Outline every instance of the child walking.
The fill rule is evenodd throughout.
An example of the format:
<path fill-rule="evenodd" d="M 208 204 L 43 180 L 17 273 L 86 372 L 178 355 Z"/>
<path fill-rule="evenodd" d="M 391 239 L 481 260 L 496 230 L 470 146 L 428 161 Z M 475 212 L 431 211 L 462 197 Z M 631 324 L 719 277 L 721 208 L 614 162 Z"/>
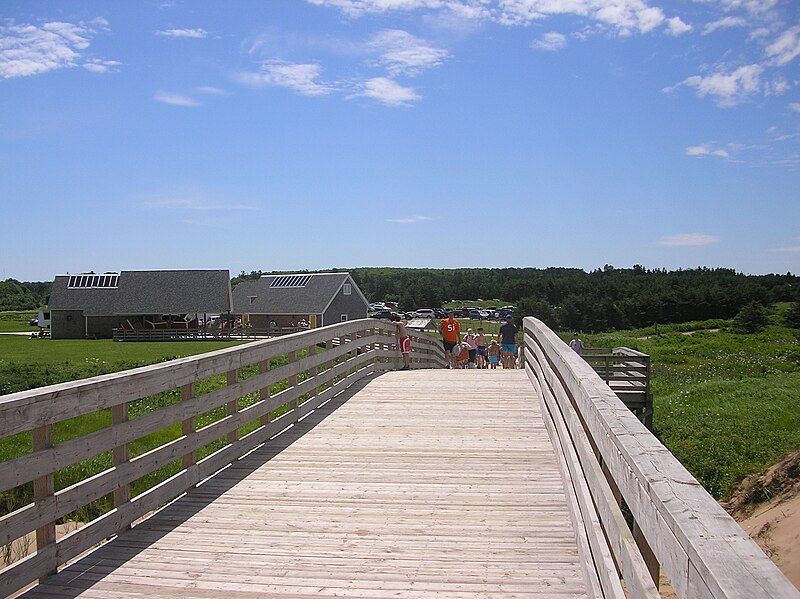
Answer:
<path fill-rule="evenodd" d="M 496 369 L 498 365 L 500 358 L 500 347 L 496 340 L 493 339 L 491 343 L 487 349 L 487 355 L 490 369 Z"/>
<path fill-rule="evenodd" d="M 476 352 L 477 366 L 480 369 L 484 369 L 487 367 L 486 356 L 487 343 L 483 327 L 478 327 L 476 338 L 477 348 Z"/>

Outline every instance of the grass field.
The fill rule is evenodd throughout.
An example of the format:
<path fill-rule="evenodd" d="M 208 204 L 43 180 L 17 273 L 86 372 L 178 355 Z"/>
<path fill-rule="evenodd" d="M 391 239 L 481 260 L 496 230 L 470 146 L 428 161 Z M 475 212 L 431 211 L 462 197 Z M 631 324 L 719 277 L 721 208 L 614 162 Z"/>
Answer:
<path fill-rule="evenodd" d="M 33 327 L 28 324 L 29 320 L 37 316 L 37 312 L 12 312 L 0 312 L 0 332 L 17 331 L 33 332 L 38 330 L 37 327 Z"/>
<path fill-rule="evenodd" d="M 752 335 L 736 334 L 725 328 L 725 320 L 698 323 L 700 329 L 721 328 L 719 332 L 696 332 L 690 335 L 674 331 L 653 335 L 652 328 L 586 336 L 583 340 L 591 347 L 627 346 L 650 354 L 653 363 L 654 425 L 661 440 L 716 498 L 725 498 L 744 477 L 776 462 L 789 452 L 800 450 L 800 344 L 794 331 L 774 325 L 761 333 Z"/>

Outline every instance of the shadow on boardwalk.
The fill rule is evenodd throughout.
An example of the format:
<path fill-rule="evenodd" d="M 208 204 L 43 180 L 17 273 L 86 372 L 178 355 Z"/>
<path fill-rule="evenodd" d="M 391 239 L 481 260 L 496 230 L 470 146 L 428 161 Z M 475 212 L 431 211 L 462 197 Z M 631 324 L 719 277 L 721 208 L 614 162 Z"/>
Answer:
<path fill-rule="evenodd" d="M 93 587 L 120 567 L 188 520 L 311 431 L 368 384 L 376 377 L 368 377 L 357 382 L 309 414 L 296 424 L 227 467 L 219 471 L 130 530 L 123 533 L 44 581 L 43 587 L 34 587 L 19 596 L 24 598 L 65 597 L 77 597 Z"/>

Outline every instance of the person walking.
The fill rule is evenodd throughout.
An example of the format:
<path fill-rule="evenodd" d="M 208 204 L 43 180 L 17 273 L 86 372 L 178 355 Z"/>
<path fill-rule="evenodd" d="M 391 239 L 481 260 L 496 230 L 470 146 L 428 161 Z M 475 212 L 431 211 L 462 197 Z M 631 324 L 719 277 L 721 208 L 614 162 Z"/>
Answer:
<path fill-rule="evenodd" d="M 518 327 L 513 324 L 513 316 L 506 316 L 506 323 L 501 326 L 499 331 L 501 338 L 501 360 L 504 368 L 513 369 L 517 350 L 516 338 L 518 331 Z"/>
<path fill-rule="evenodd" d="M 585 347 L 583 343 L 579 337 L 577 331 L 573 336 L 573 338 L 569 344 L 570 348 L 574 350 L 578 355 L 582 355 L 583 351 L 584 351 Z"/>
<path fill-rule="evenodd" d="M 452 310 L 447 311 L 447 318 L 441 321 L 439 329 L 442 336 L 444 350 L 448 358 L 450 368 L 455 367 L 456 363 L 453 353 L 453 349 L 457 343 L 460 344 L 461 338 L 460 329 L 460 325 L 455 318 Z"/>
<path fill-rule="evenodd" d="M 469 355 L 468 362 L 468 368 L 475 368 L 476 366 L 477 343 L 476 338 L 472 329 L 471 328 L 467 330 L 467 334 L 464 338 L 463 342 L 467 347 Z"/>
<path fill-rule="evenodd" d="M 398 348 L 401 353 L 403 361 L 403 367 L 399 370 L 410 370 L 410 359 L 411 345 L 410 338 L 407 333 L 406 324 L 403 320 L 398 317 L 396 322 L 397 332 Z"/>
<path fill-rule="evenodd" d="M 477 368 L 482 369 L 486 369 L 486 355 L 487 343 L 483 328 L 479 327 L 477 330 L 476 340 L 477 346 L 476 356 L 477 362 Z"/>
<path fill-rule="evenodd" d="M 499 362 L 500 354 L 501 349 L 497 341 L 493 339 L 487 349 L 487 355 L 489 364 L 491 369 L 496 369 Z"/>

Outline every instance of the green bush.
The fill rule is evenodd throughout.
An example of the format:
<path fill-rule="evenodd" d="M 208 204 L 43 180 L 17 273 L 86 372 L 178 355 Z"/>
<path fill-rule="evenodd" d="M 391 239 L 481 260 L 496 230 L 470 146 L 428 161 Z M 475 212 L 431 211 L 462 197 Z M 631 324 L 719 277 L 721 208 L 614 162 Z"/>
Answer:
<path fill-rule="evenodd" d="M 744 333 L 756 333 L 761 331 L 768 325 L 769 321 L 768 315 L 766 309 L 759 302 L 750 302 L 739 311 L 733 320 L 734 328 L 737 332 Z"/>

